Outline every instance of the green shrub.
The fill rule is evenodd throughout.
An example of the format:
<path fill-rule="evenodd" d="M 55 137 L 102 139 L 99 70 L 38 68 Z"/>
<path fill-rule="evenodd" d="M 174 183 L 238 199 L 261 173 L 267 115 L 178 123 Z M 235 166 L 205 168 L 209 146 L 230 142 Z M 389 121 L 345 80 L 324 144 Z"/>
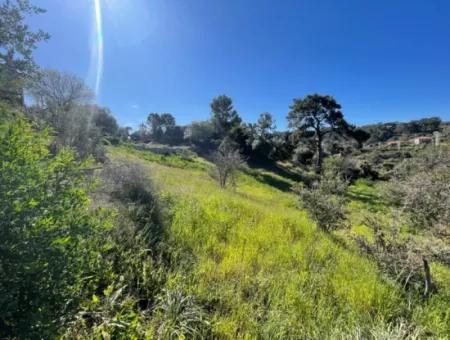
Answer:
<path fill-rule="evenodd" d="M 300 199 L 302 205 L 308 212 L 310 218 L 314 220 L 319 228 L 325 231 L 330 231 L 338 228 L 344 225 L 346 210 L 346 200 L 343 196 L 347 191 L 350 182 L 345 171 L 347 164 L 351 161 L 347 160 L 342 157 L 328 158 L 325 163 L 324 171 L 319 181 L 313 183 L 311 188 L 300 187 L 299 191 Z"/>
<path fill-rule="evenodd" d="M 308 211 L 310 218 L 314 220 L 319 228 L 325 231 L 330 231 L 342 227 L 345 220 L 345 208 L 346 202 L 341 196 L 329 194 L 316 187 L 315 188 L 309 189 L 304 188 L 300 190 L 300 197 L 302 206 Z"/>
<path fill-rule="evenodd" d="M 89 164 L 75 162 L 73 153 L 63 149 L 56 156 L 51 156 L 47 147 L 48 135 L 33 132 L 28 124 L 22 120 L 12 123 L 0 141 L 0 309 L 0 337 L 38 338 L 47 338 L 55 334 L 61 320 L 76 304 L 78 299 L 77 291 L 82 284 L 83 276 L 88 276 L 92 267 L 96 260 L 99 247 L 91 244 L 99 233 L 106 228 L 100 215 L 91 214 L 88 208 L 89 202 L 84 168 Z"/>

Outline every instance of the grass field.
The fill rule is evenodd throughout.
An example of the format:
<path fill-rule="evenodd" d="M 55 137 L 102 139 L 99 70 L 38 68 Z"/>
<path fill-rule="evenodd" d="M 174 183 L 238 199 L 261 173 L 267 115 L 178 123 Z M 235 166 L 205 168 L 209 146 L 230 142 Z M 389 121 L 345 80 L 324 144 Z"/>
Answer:
<path fill-rule="evenodd" d="M 408 305 L 405 293 L 399 285 L 378 271 L 376 264 L 363 256 L 351 239 L 352 234 L 366 235 L 370 239 L 371 231 L 364 225 L 362 215 L 369 214 L 389 215 L 388 210 L 373 183 L 361 181 L 350 189 L 349 219 L 351 224 L 348 230 L 327 234 L 317 229 L 305 211 L 300 210 L 297 196 L 270 183 L 290 182 L 266 171 L 253 170 L 250 175 L 240 173 L 236 188 L 221 189 L 208 174 L 209 163 L 201 159 L 182 160 L 173 155 L 166 158 L 143 151 L 137 151 L 124 148 L 109 148 L 109 158 L 144 163 L 158 187 L 162 198 L 172 203 L 171 237 L 184 254 L 189 254 L 180 269 L 173 272 L 167 285 L 195 296 L 211 320 L 214 336 L 221 338 L 343 338 L 398 338 L 415 333 L 445 339 L 450 333 L 450 270 L 441 264 L 433 264 L 432 268 L 439 292 L 426 302 L 417 302 L 414 306 Z"/>

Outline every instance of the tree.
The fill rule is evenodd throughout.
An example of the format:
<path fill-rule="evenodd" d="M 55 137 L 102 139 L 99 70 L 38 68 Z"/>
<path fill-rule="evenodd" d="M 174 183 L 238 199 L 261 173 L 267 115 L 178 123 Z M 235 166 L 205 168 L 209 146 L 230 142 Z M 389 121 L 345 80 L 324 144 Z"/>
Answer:
<path fill-rule="evenodd" d="M 76 151 L 79 159 L 85 159 L 92 155 L 96 159 L 100 161 L 105 160 L 104 153 L 104 149 L 101 140 L 101 130 L 94 124 L 94 113 L 91 107 L 81 106 L 75 106 L 68 111 L 62 111 L 58 119 L 58 124 L 55 138 L 53 142 L 54 150 L 58 151 L 63 148 L 69 147 Z"/>
<path fill-rule="evenodd" d="M 184 139 L 193 145 L 200 146 L 205 148 L 209 148 L 212 144 L 212 140 L 214 136 L 215 130 L 213 124 L 209 121 L 199 121 L 197 122 L 193 122 L 185 128 L 184 135 Z"/>
<path fill-rule="evenodd" d="M 40 72 L 38 77 L 33 80 L 29 85 L 28 91 L 35 102 L 30 112 L 32 118 L 46 125 L 50 125 L 56 134 L 53 144 L 56 150 L 58 150 L 63 147 L 69 147 L 75 149 L 80 159 L 84 159 L 90 155 L 94 155 L 95 159 L 102 160 L 104 155 L 101 144 L 101 131 L 97 126 L 95 121 L 96 115 L 101 109 L 91 103 L 94 97 L 92 92 L 81 79 L 74 75 L 53 70 L 48 69 Z"/>
<path fill-rule="evenodd" d="M 259 137 L 265 139 L 267 139 L 270 134 L 275 130 L 276 126 L 275 127 L 275 122 L 271 114 L 267 112 L 263 112 L 265 113 L 261 113 L 256 125 L 256 131 Z"/>
<path fill-rule="evenodd" d="M 47 69 L 40 72 L 36 78 L 29 84 L 28 91 L 34 100 L 35 104 L 39 109 L 44 110 L 52 115 L 56 115 L 61 111 L 68 111 L 75 105 L 83 105 L 91 103 L 94 98 L 94 94 L 86 85 L 83 80 L 73 74 L 60 72 L 56 70 Z"/>
<path fill-rule="evenodd" d="M 119 127 L 118 132 L 117 132 L 119 140 L 123 141 L 127 141 L 128 140 L 130 136 L 130 131 L 133 129 L 130 127 Z"/>
<path fill-rule="evenodd" d="M 44 10 L 30 4 L 29 0 L 6 0 L 0 6 L 0 99 L 6 100 L 14 104 L 23 104 L 23 81 L 30 77 L 35 69 L 35 65 L 32 56 L 34 50 L 39 42 L 47 40 L 50 35 L 40 30 L 35 32 L 31 31 L 24 21 L 26 16 L 43 13 Z"/>
<path fill-rule="evenodd" d="M 213 155 L 213 162 L 215 166 L 216 174 L 219 185 L 224 189 L 230 182 L 233 186 L 235 183 L 235 179 L 234 177 L 237 170 L 243 166 L 244 161 L 239 151 L 233 144 L 229 139 L 224 139 L 220 145 L 218 149 Z"/>
<path fill-rule="evenodd" d="M 153 141 L 157 141 L 161 139 L 163 132 L 161 128 L 162 123 L 160 115 L 157 113 L 150 113 L 148 116 L 147 120 L 147 124 L 149 127 L 151 137 Z"/>
<path fill-rule="evenodd" d="M 341 133 L 347 128 L 347 124 L 340 109 L 342 108 L 333 97 L 315 94 L 306 96 L 304 99 L 294 99 L 293 103 L 290 107 L 291 110 L 288 115 L 289 128 L 295 128 L 299 130 L 312 130 L 315 135 L 315 147 L 317 156 L 316 169 L 317 174 L 322 172 L 323 154 L 323 138 L 325 134 L 333 132 Z"/>
<path fill-rule="evenodd" d="M 437 117 L 429 117 L 431 118 L 427 118 L 421 119 L 416 122 L 419 128 L 420 132 L 427 133 L 432 133 L 436 131 L 439 131 L 441 123 L 442 123 L 441 119 Z"/>
<path fill-rule="evenodd" d="M 212 121 L 216 132 L 220 138 L 230 135 L 231 132 L 241 124 L 241 119 L 236 111 L 233 107 L 232 100 L 229 96 L 221 95 L 214 98 L 210 105 L 211 109 Z"/>
<path fill-rule="evenodd" d="M 168 128 L 176 126 L 176 122 L 174 117 L 169 113 L 162 113 L 160 116 L 160 120 L 162 129 L 165 130 Z"/>
<path fill-rule="evenodd" d="M 102 160 L 104 155 L 103 149 L 101 145 L 101 132 L 116 130 L 117 123 L 113 117 L 109 115 L 109 111 L 92 104 L 94 97 L 93 93 L 86 85 L 83 80 L 73 74 L 65 73 L 50 69 L 41 71 L 28 86 L 28 91 L 34 101 L 30 112 L 32 118 L 46 125 L 50 125 L 56 134 L 53 144 L 55 151 L 67 146 L 77 151 L 80 160 L 92 155 L 98 160 Z M 98 126 L 106 123 L 108 126 Z"/>
<path fill-rule="evenodd" d="M 149 130 L 147 124 L 143 123 L 141 123 L 140 125 L 139 123 L 138 129 L 131 134 L 130 136 L 132 140 L 136 142 L 140 142 L 147 143 L 151 141 Z"/>
<path fill-rule="evenodd" d="M 174 125 L 175 126 L 168 126 L 165 131 L 162 138 L 161 142 L 165 144 L 174 145 L 179 145 L 183 144 L 184 138 L 184 131 L 182 127 Z"/>
<path fill-rule="evenodd" d="M 371 136 L 372 135 L 363 129 L 357 128 L 353 128 L 349 131 L 349 135 L 354 139 L 355 139 L 358 144 L 359 149 L 361 149 L 363 147 L 363 143 L 367 141 Z"/>
<path fill-rule="evenodd" d="M 147 120 L 147 124 L 149 125 L 151 136 L 153 141 L 159 142 L 163 142 L 164 136 L 168 130 L 175 128 L 176 124 L 175 118 L 169 113 L 164 113 L 160 114 L 156 113 L 149 113 Z"/>
<path fill-rule="evenodd" d="M 93 119 L 95 124 L 101 131 L 103 135 L 110 136 L 110 137 L 114 136 L 119 133 L 118 132 L 119 128 L 118 124 L 116 120 L 111 114 L 110 110 L 106 108 L 98 108 L 96 113 L 94 113 L 94 115 Z"/>
<path fill-rule="evenodd" d="M 271 114 L 267 112 L 263 112 L 260 116 L 258 120 L 255 124 L 242 124 L 241 128 L 245 136 L 245 145 L 241 146 L 244 151 L 252 158 L 259 158 L 266 159 L 271 157 L 273 152 L 273 148 L 272 139 L 275 128 L 274 120 Z M 249 148 L 249 150 L 245 149 Z"/>

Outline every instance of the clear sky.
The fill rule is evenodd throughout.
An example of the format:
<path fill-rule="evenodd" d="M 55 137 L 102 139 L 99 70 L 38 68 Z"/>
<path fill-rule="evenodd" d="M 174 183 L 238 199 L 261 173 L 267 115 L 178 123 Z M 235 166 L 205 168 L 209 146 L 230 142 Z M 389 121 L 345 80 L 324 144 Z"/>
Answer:
<path fill-rule="evenodd" d="M 95 89 L 98 75 L 98 103 L 109 107 L 122 125 L 136 126 L 151 112 L 171 112 L 180 124 L 209 118 L 209 104 L 214 95 L 225 94 L 231 96 L 237 109 L 246 122 L 255 121 L 261 112 L 267 111 L 275 115 L 278 128 L 285 128 L 288 108 L 293 98 L 316 92 L 334 96 L 343 107 L 344 114 L 351 123 L 360 124 L 383 121 L 406 120 L 435 115 L 450 120 L 450 0 L 33 0 L 35 4 L 47 9 L 47 13 L 31 20 L 32 27 L 41 27 L 53 36 L 48 43 L 40 45 L 35 57 L 40 65 L 74 73 L 83 78 Z M 101 32 L 96 32 L 96 19 L 101 14 Z M 103 40 L 103 54 L 99 49 L 99 40 Z M 96 2 L 101 13 L 94 11 Z"/>

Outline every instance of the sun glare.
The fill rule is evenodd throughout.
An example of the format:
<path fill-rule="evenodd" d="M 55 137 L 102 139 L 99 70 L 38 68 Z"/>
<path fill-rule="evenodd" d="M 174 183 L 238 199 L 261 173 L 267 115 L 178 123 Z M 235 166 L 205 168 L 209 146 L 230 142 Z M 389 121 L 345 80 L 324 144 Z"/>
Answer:
<path fill-rule="evenodd" d="M 103 33 L 102 10 L 100 0 L 94 0 L 94 17 L 92 45 L 91 60 L 91 69 L 96 71 L 92 73 L 95 74 L 95 83 L 94 87 L 96 96 L 98 96 L 100 89 L 103 70 L 103 56 L 104 50 L 103 37 Z"/>
<path fill-rule="evenodd" d="M 120 46 L 128 46 L 142 43 L 151 33 L 156 23 L 156 13 L 150 11 L 148 2 L 144 0 L 136 0 L 128 2 L 116 0 L 94 0 L 92 8 L 93 13 L 92 18 L 91 53 L 90 66 L 88 79 L 98 98 L 101 89 L 101 85 L 104 66 L 104 31 L 107 26 L 109 36 L 114 39 L 114 43 Z"/>

